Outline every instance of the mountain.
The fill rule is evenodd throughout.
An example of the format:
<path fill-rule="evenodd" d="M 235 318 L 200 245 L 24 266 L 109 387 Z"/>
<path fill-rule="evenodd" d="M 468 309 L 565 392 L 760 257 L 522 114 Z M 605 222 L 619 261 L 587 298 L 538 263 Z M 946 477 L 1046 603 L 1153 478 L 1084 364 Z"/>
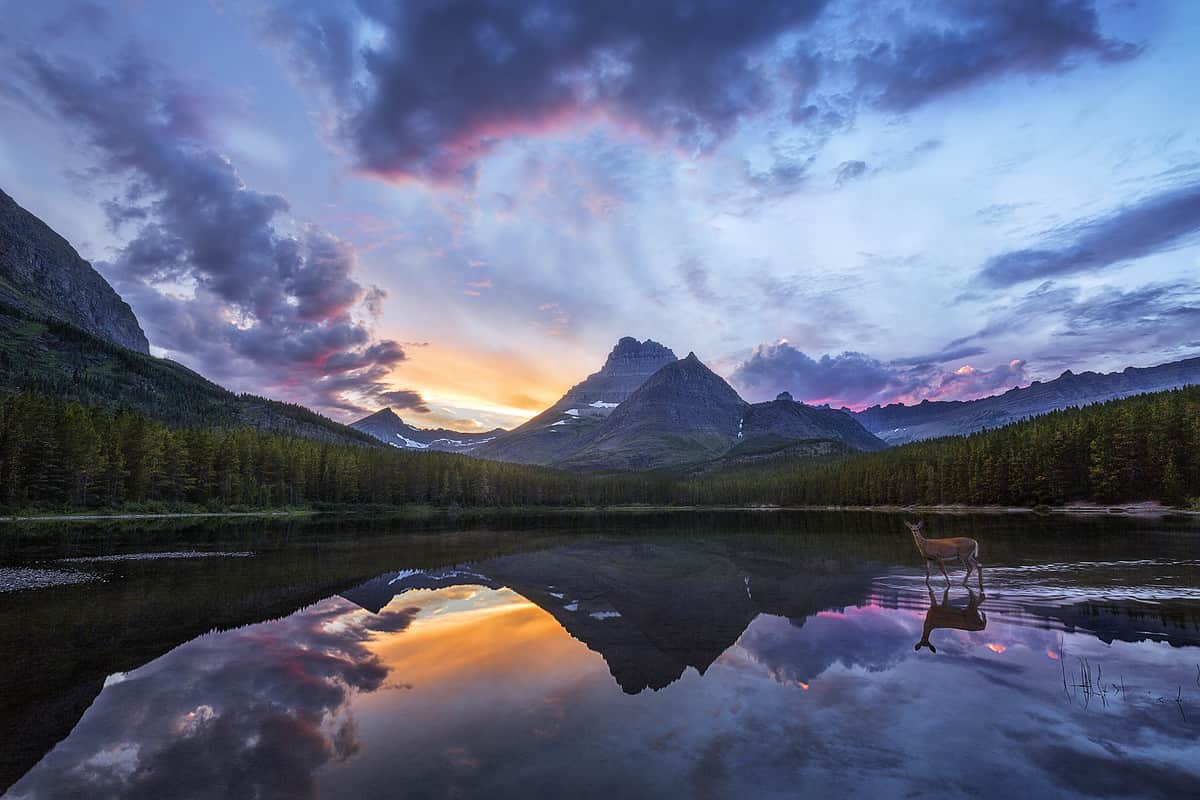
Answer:
<path fill-rule="evenodd" d="M 745 416 L 740 438 L 743 445 L 768 443 L 773 440 L 793 441 L 798 440 L 840 440 L 854 450 L 870 451 L 886 449 L 887 444 L 868 431 L 849 413 L 824 406 L 818 407 L 794 401 L 789 392 L 782 392 L 775 400 L 751 405 Z"/>
<path fill-rule="evenodd" d="M 441 428 L 433 429 L 418 428 L 405 423 L 391 408 L 386 408 L 369 416 L 352 423 L 350 427 L 397 448 L 419 450 L 432 450 L 446 452 L 467 452 L 484 443 L 491 441 L 507 431 L 501 428 L 481 433 L 465 433 Z"/>
<path fill-rule="evenodd" d="M 678 361 L 670 349 L 654 341 L 622 337 L 600 370 L 572 388 L 551 407 L 523 425 L 469 451 L 480 458 L 554 466 L 579 472 L 641 470 L 705 464 L 707 470 L 761 461 L 818 457 L 885 448 L 885 444 L 866 431 L 848 412 L 796 403 L 786 392 L 771 402 L 750 405 L 693 354 Z"/>
<path fill-rule="evenodd" d="M 642 470 L 701 461 L 721 455 L 736 441 L 739 429 L 749 406 L 725 381 L 706 367 L 692 352 L 687 357 L 666 365 L 657 371 L 623 402 L 619 404 L 575 452 L 554 464 L 563 468 L 586 471 L 607 470 Z"/>
<path fill-rule="evenodd" d="M 176 426 L 211 427 L 247 427 L 322 441 L 377 446 L 374 438 L 331 420 L 301 406 L 229 391 L 176 362 L 150 356 L 147 340 L 132 310 L 113 289 L 63 238 L 0 190 L 0 392 L 33 392 L 89 405 L 133 409 Z"/>
<path fill-rule="evenodd" d="M 715 538 L 693 537 L 587 538 L 541 550 L 509 555 L 436 570 L 405 570 L 386 574 L 341 593 L 343 598 L 375 613 L 409 592 L 458 586 L 507 587 L 553 616 L 566 632 L 603 658 L 615 683 L 627 694 L 660 690 L 676 681 L 690 668 L 703 675 L 761 613 L 787 617 L 798 626 L 810 615 L 859 603 L 870 592 L 870 577 L 863 563 L 841 558 L 818 558 L 801 551 L 786 555 L 751 545 L 739 553 Z"/>
<path fill-rule="evenodd" d="M 330 420 L 302 406 L 229 391 L 180 364 L 121 347 L 62 321 L 31 316 L 0 302 L 0 392 L 34 392 L 89 405 L 136 410 L 178 427 L 251 427 L 271 432 L 330 442 L 378 445 L 372 437 Z"/>
<path fill-rule="evenodd" d="M 1034 382 L 1029 387 L 1011 389 L 1002 394 L 970 401 L 927 401 L 911 406 L 900 404 L 870 407 L 854 415 L 867 430 L 891 445 L 951 435 L 964 435 L 988 428 L 995 428 L 1052 411 L 1146 393 L 1167 390 L 1200 383 L 1200 357 L 1145 368 L 1129 367 L 1120 372 L 1106 373 L 1064 371 L 1058 378 L 1045 382 Z"/>
<path fill-rule="evenodd" d="M 51 318 L 70 324 L 120 346 L 145 354 L 149 353 L 148 341 L 131 308 L 102 276 L 62 237 L 0 190 L 0 301 L 34 317 Z"/>
<path fill-rule="evenodd" d="M 602 368 L 571 388 L 552 406 L 522 425 L 473 450 L 472 454 L 483 458 L 521 463 L 550 464 L 568 456 L 582 445 L 612 411 L 661 368 L 676 361 L 676 356 L 670 349 L 649 339 L 641 342 L 632 337 L 623 337 L 617 342 Z"/>

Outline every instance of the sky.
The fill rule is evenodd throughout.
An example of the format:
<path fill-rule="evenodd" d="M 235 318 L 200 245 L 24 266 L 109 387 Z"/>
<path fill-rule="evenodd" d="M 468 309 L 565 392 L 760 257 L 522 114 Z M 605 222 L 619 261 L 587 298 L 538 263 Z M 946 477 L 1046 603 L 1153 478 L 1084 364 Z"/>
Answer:
<path fill-rule="evenodd" d="M 789 390 L 798 400 L 861 408 L 877 403 L 973 398 L 1072 371 L 1146 366 L 1200 354 L 1200 3 L 1083 0 L 692 2 L 245 2 L 0 2 L 0 187 L 70 240 L 131 304 L 157 355 L 174 359 L 231 388 L 299 402 L 346 422 L 388 405 L 417 426 L 480 430 L 520 423 L 600 366 L 619 337 L 653 338 L 683 355 L 692 350 L 752 402 Z"/>

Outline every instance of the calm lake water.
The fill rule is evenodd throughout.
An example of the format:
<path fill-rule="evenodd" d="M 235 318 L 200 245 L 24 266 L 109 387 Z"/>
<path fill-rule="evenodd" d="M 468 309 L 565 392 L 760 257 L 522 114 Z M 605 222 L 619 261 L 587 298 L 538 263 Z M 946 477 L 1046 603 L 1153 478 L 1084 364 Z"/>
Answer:
<path fill-rule="evenodd" d="M 459 522 L 456 530 L 401 531 L 396 523 L 193 523 L 4 529 L 0 560 L 8 584 L 64 582 L 60 585 L 0 593 L 0 786 L 10 798 L 595 797 L 1195 797 L 1200 788 L 1200 526 L 1193 520 L 1008 516 L 928 518 L 929 536 L 968 535 L 980 540 L 984 592 L 926 577 L 901 516 L 862 513 L 682 514 Z"/>

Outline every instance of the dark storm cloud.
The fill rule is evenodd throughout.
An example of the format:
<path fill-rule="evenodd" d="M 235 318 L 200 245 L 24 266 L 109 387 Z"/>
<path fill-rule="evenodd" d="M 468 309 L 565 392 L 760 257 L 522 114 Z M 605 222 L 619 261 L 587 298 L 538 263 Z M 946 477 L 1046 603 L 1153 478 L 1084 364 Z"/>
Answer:
<path fill-rule="evenodd" d="M 1110 266 L 1168 250 L 1187 243 L 1200 233 L 1200 183 L 1177 187 L 1143 198 L 1105 215 L 1077 223 L 1048 235 L 1043 246 L 1007 252 L 994 257 L 985 264 L 978 276 L 979 282 L 987 286 L 1003 287 L 1026 281 L 1101 270 Z"/>
<path fill-rule="evenodd" d="M 211 102 L 168 78 L 163 68 L 134 53 L 119 60 L 109 72 L 97 71 L 75 62 L 29 53 L 22 59 L 28 83 L 65 122 L 81 132 L 100 155 L 100 170 L 128 183 L 120 196 L 104 204 L 109 221 L 116 229 L 133 228 L 133 235 L 107 267 L 119 290 L 132 302 L 155 345 L 182 356 L 203 372 L 225 380 L 244 381 L 321 407 L 359 410 L 346 392 L 368 397 L 390 389 L 381 378 L 405 356 L 396 342 L 374 341 L 369 328 L 351 315 L 361 302 L 378 310 L 382 292 L 373 288 L 369 293 L 354 279 L 355 251 L 347 243 L 317 227 L 293 222 L 285 198 L 247 188 L 231 163 L 208 144 L 206 111 Z"/>
<path fill-rule="evenodd" d="M 695 4 L 617 2 L 599 3 L 581 1 L 544 4 L 488 2 L 409 3 L 393 8 L 381 3 L 359 3 L 360 20 L 350 21 L 304 4 L 287 4 L 269 19 L 269 31 L 284 42 L 301 75 L 319 79 L 333 97 L 339 134 L 350 143 L 363 169 L 382 176 L 445 180 L 468 173 L 474 161 L 506 136 L 552 128 L 570 117 L 599 112 L 692 151 L 704 151 L 729 134 L 744 116 L 764 109 L 770 98 L 768 71 L 752 57 L 785 32 L 807 26 L 820 12 L 825 0 L 770 0 L 747 7 L 727 0 L 708 0 Z M 362 23 L 379 33 L 368 41 L 356 40 L 354 32 Z"/>
<path fill-rule="evenodd" d="M 1138 46 L 1102 36 L 1097 13 L 1090 0 L 943 2 L 891 12 L 842 4 L 837 13 L 823 14 L 827 1 L 740 3 L 712 0 L 692 4 L 616 2 L 596 3 L 580 0 L 548 4 L 475 1 L 390 5 L 366 1 L 340 9 L 299 0 L 278 5 L 264 23 L 270 37 L 281 43 L 303 84 L 320 86 L 332 112 L 334 129 L 365 171 L 383 177 L 441 181 L 470 178 L 477 160 L 506 138 L 550 130 L 578 118 L 602 114 L 656 139 L 693 152 L 705 152 L 733 132 L 743 120 L 785 102 L 794 129 L 807 131 L 813 148 L 852 124 L 860 106 L 902 113 L 949 93 L 1011 74 L 1052 74 L 1067 70 L 1086 57 L 1115 63 L 1137 56 Z M 799 185 L 805 161 L 801 156 L 758 179 Z M 881 35 L 862 34 L 882 12 L 888 22 Z M 771 47 L 790 36 L 787 53 Z M 851 30 L 826 30 L 825 19 Z"/>
<path fill-rule="evenodd" d="M 816 360 L 785 342 L 758 346 L 747 360 L 741 363 L 729 378 L 733 384 L 764 396 L 773 396 L 779 392 L 790 391 L 797 400 L 859 402 L 890 392 L 902 392 L 910 388 L 902 372 L 864 354 L 855 352 L 845 352 L 835 356 L 825 355 Z"/>
<path fill-rule="evenodd" d="M 980 369 L 965 364 L 949 372 L 940 367 L 941 363 L 983 353 L 983 349 L 974 346 L 957 346 L 936 354 L 886 362 L 856 351 L 813 358 L 786 342 L 759 345 L 730 375 L 730 382 L 756 400 L 767 399 L 787 390 L 798 400 L 856 407 L 896 401 L 914 402 L 923 399 L 966 399 L 994 393 L 999 390 L 1029 382 L 1025 361 L 1018 359 L 991 369 Z"/>
<path fill-rule="evenodd" d="M 1071 67 L 1073 57 L 1090 56 L 1107 63 L 1129 60 L 1141 52 L 1137 45 L 1104 37 L 1100 32 L 1097 12 L 1090 0 L 980 0 L 976 2 L 949 2 L 936 4 L 937 14 L 933 19 L 916 19 L 897 13 L 888 19 L 895 32 L 893 41 L 881 41 L 853 60 L 859 88 L 871 94 L 871 104 L 887 110 L 908 111 L 946 94 L 1008 74 L 1051 74 Z"/>

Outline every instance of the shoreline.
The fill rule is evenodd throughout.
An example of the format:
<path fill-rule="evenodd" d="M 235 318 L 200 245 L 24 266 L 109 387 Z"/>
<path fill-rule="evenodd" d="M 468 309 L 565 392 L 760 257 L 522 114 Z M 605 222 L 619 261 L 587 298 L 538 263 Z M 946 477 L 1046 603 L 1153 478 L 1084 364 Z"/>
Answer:
<path fill-rule="evenodd" d="M 0 515 L 0 523 L 51 522 L 84 522 L 219 518 L 297 518 L 353 516 L 428 518 L 440 516 L 490 516 L 508 514 L 546 515 L 561 514 L 650 513 L 711 511 L 716 512 L 766 512 L 811 511 L 964 515 L 969 514 L 1028 514 L 1103 515 L 1145 517 L 1157 517 L 1171 515 L 1200 516 L 1200 511 L 1175 508 L 1152 502 L 1104 505 L 1081 503 L 1035 509 L 1030 507 L 989 505 L 980 506 L 964 505 L 907 506 L 883 505 L 864 506 L 848 505 L 794 506 L 760 505 L 731 506 L 725 505 L 627 505 L 572 507 L 480 507 L 476 508 L 420 507 L 386 509 L 349 507 L 335 510 L 275 510 L 215 512 L 107 513 Z"/>

